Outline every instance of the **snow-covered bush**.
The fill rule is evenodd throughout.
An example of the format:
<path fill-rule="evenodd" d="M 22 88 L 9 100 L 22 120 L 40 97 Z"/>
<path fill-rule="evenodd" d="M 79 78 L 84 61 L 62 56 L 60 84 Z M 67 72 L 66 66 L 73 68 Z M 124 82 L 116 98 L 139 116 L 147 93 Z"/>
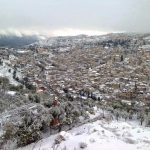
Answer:
<path fill-rule="evenodd" d="M 120 115 L 120 114 L 119 110 L 115 110 L 114 113 L 115 117 L 118 122 Z"/>
<path fill-rule="evenodd" d="M 150 127 L 150 112 L 147 113 L 146 122 L 146 126 Z"/>
<path fill-rule="evenodd" d="M 35 94 L 29 94 L 29 96 L 28 97 L 31 102 L 40 103 L 41 99 L 41 97 L 39 95 Z"/>
<path fill-rule="evenodd" d="M 14 85 L 9 85 L 9 90 L 12 91 L 21 91 L 23 88 L 23 86 L 21 85 L 16 86 Z"/>
<path fill-rule="evenodd" d="M 37 111 L 39 112 L 26 112 L 23 117 L 22 119 L 22 123 L 23 124 L 19 125 L 19 128 L 16 133 L 17 141 L 17 145 L 20 146 L 24 146 L 33 142 L 35 142 L 41 138 L 42 131 L 48 128 L 50 123 L 52 119 L 52 116 L 43 110 L 41 109 L 43 108 L 37 108 Z"/>
<path fill-rule="evenodd" d="M 79 108 L 75 108 L 72 110 L 72 114 L 76 117 L 78 117 L 82 114 L 81 113 L 78 109 Z"/>
<path fill-rule="evenodd" d="M 20 146 L 18 147 L 23 146 L 33 143 L 34 142 L 35 142 L 41 138 L 41 133 L 38 129 L 34 129 L 32 130 L 27 128 L 25 129 L 24 127 L 23 129 L 19 129 L 16 133 L 17 139 L 17 146 Z"/>
<path fill-rule="evenodd" d="M 137 142 L 137 141 L 131 138 L 127 138 L 127 137 L 123 140 L 127 143 L 132 144 L 136 144 Z"/>
<path fill-rule="evenodd" d="M 54 118 L 59 116 L 61 114 L 60 107 L 56 106 L 54 108 L 53 106 L 51 110 L 50 111 L 50 112 Z"/>
<path fill-rule="evenodd" d="M 42 131 L 43 133 L 47 131 L 48 131 L 51 120 L 52 122 L 53 116 L 49 113 L 48 109 L 45 109 L 45 107 L 39 104 L 38 104 L 30 106 L 30 110 L 28 107 L 21 108 L 23 107 L 18 108 L 18 112 L 16 111 L 15 110 L 12 114 L 10 120 L 8 120 L 5 124 L 3 129 L 4 133 L 3 136 L 2 141 L 4 140 L 6 142 L 9 140 L 13 140 L 13 139 L 17 142 L 17 146 L 24 146 L 31 143 L 36 141 L 40 139 L 41 137 Z M 17 117 L 15 114 L 13 117 L 13 113 L 17 113 Z"/>
<path fill-rule="evenodd" d="M 4 132 L 3 137 L 5 140 L 9 140 L 13 138 L 14 138 L 15 134 L 17 129 L 13 123 L 6 123 L 4 127 Z"/>
<path fill-rule="evenodd" d="M 79 146 L 81 149 L 85 149 L 87 146 L 87 144 L 85 142 L 81 142 L 80 144 L 79 142 Z"/>
<path fill-rule="evenodd" d="M 49 101 L 44 102 L 44 106 L 49 108 L 52 107 L 53 103 L 53 101 L 51 100 L 47 100 Z"/>
<path fill-rule="evenodd" d="M 19 146 L 22 146 L 22 144 L 27 145 L 29 143 L 35 142 L 39 140 L 41 137 L 41 132 L 39 127 L 41 126 L 37 127 L 39 126 L 36 126 L 33 125 L 27 129 L 26 128 L 22 130 L 18 130 L 20 131 L 16 133 L 20 134 L 20 136 L 17 142 Z M 27 141 L 24 141 L 25 140 Z"/>

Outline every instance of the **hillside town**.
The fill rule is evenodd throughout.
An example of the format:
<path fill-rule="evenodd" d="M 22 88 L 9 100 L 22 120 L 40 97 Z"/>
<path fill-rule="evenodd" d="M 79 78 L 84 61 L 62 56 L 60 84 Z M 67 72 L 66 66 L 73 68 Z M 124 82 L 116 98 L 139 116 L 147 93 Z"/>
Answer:
<path fill-rule="evenodd" d="M 93 97 L 94 99 L 108 101 L 121 100 L 130 102 L 135 101 L 141 105 L 148 102 L 150 95 L 149 77 L 150 39 L 145 35 L 137 35 L 114 34 L 100 37 L 90 37 L 82 35 L 77 37 L 60 37 L 52 39 L 48 39 L 48 41 L 32 45 L 26 48 L 14 50 L 15 49 L 5 49 L 1 50 L 1 66 L 7 65 L 9 69 L 17 72 L 16 78 L 19 82 L 23 82 L 25 78 L 30 83 L 36 87 L 36 92 L 39 93 L 48 92 L 55 95 L 56 93 L 65 97 L 65 93 L 69 94 L 72 98 L 81 95 L 84 97 Z"/>
<path fill-rule="evenodd" d="M 91 36 L 81 35 L 77 36 L 55 37 L 46 39 L 18 49 L 10 48 L 0 48 L 0 92 L 1 96 L 0 105 L 0 119 L 0 131 L 1 135 L 7 122 L 14 124 L 16 124 L 8 127 L 13 128 L 13 127 L 23 129 L 24 125 L 20 128 L 22 116 L 29 119 L 23 121 L 26 123 L 25 127 L 32 125 L 31 121 L 32 117 L 38 119 L 42 122 L 40 125 L 36 122 L 36 129 L 45 130 L 46 126 L 50 126 L 54 134 L 64 129 L 70 129 L 77 124 L 82 123 L 86 120 L 90 120 L 90 116 L 94 114 L 99 107 L 103 112 L 101 117 L 105 118 L 105 113 L 110 112 L 110 116 L 118 120 L 120 118 L 131 119 L 135 119 L 139 120 L 139 124 L 148 127 L 150 126 L 150 34 L 136 34 L 118 33 L 99 36 Z M 28 140 L 30 141 L 20 140 L 19 138 L 18 146 L 24 146 L 40 139 Z M 10 135 L 4 137 L 9 139 Z M 35 137 L 39 138 L 36 133 Z M 16 137 L 20 137 L 18 133 Z M 39 116 L 37 118 L 33 115 Z M 44 116 L 46 121 L 42 118 Z"/>

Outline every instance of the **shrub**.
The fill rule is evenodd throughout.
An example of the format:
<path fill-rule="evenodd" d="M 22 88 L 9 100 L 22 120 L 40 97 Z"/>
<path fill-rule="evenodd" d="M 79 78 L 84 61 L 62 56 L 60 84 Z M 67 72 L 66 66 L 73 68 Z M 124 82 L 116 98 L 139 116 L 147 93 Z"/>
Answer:
<path fill-rule="evenodd" d="M 23 86 L 21 85 L 16 86 L 12 85 L 10 85 L 9 88 L 9 90 L 14 91 L 19 91 L 23 89 Z"/>
<path fill-rule="evenodd" d="M 52 107 L 53 103 L 54 102 L 50 100 L 45 102 L 44 101 L 44 106 L 49 108 Z"/>
<path fill-rule="evenodd" d="M 50 111 L 52 115 L 54 118 L 60 115 L 61 114 L 60 109 L 58 106 L 54 106 L 56 107 L 53 107 Z"/>
<path fill-rule="evenodd" d="M 123 107 L 121 103 L 120 102 L 116 102 L 112 104 L 113 109 L 122 109 Z"/>
<path fill-rule="evenodd" d="M 0 85 L 4 86 L 2 87 L 5 88 L 5 86 L 9 84 L 9 79 L 5 77 L 0 77 Z"/>
<path fill-rule="evenodd" d="M 18 130 L 16 134 L 17 138 L 17 145 L 18 147 L 27 145 L 37 141 L 41 138 L 41 134 L 39 130 L 37 129 L 29 130 L 28 128 L 26 129 L 23 128 L 23 129 Z"/>
<path fill-rule="evenodd" d="M 3 137 L 5 140 L 9 140 L 13 138 L 16 132 L 16 129 L 13 123 L 6 123 L 4 127 L 4 133 Z"/>
<path fill-rule="evenodd" d="M 87 144 L 83 142 L 82 141 L 79 145 L 81 149 L 85 149 L 87 146 Z"/>
<path fill-rule="evenodd" d="M 36 94 L 32 95 L 34 94 L 29 94 L 28 98 L 31 102 L 40 103 L 41 99 L 42 98 L 38 95 Z"/>

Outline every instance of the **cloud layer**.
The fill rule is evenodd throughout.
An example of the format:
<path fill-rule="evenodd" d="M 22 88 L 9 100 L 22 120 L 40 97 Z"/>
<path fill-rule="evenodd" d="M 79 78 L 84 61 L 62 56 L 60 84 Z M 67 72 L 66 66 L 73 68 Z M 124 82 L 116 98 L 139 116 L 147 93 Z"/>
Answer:
<path fill-rule="evenodd" d="M 150 15 L 149 11 L 150 5 L 150 0 L 74 0 L 28 0 L 0 0 L 0 33 L 6 34 L 14 32 L 16 34 L 24 33 L 29 34 L 38 34 L 57 35 L 61 34 L 62 35 L 83 33 L 84 34 L 98 34 L 110 32 L 124 31 L 129 32 L 150 32 Z"/>

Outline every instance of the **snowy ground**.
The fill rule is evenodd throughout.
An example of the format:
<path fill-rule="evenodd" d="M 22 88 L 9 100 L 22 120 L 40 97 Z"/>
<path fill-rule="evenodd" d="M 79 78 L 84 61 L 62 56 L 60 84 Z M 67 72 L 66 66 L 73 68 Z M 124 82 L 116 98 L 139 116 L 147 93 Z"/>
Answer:
<path fill-rule="evenodd" d="M 67 132 L 63 131 L 57 135 L 53 135 L 36 143 L 34 143 L 26 147 L 18 149 L 19 150 L 79 150 L 83 148 L 80 148 L 81 143 L 85 143 L 86 146 L 87 144 L 86 150 L 150 150 L 150 128 L 148 128 L 142 127 L 134 123 L 128 123 L 121 121 L 119 122 L 115 121 L 109 122 L 105 120 L 98 120 L 98 121 L 91 123 L 89 123 L 73 129 Z M 54 144 L 55 140 L 59 137 L 64 137 L 64 139 L 59 143 L 61 144 Z"/>
<path fill-rule="evenodd" d="M 14 69 L 13 69 L 6 64 L 7 63 L 9 62 L 10 63 L 9 61 L 5 60 L 3 60 L 3 65 L 0 66 L 0 76 L 3 77 L 7 77 L 9 80 L 11 84 L 18 85 L 18 81 L 17 83 L 13 78 L 13 73 Z M 16 76 L 19 76 L 17 77 L 21 78 L 21 73 L 19 72 L 17 72 Z M 7 71 L 10 69 L 11 69 L 11 72 Z"/>

